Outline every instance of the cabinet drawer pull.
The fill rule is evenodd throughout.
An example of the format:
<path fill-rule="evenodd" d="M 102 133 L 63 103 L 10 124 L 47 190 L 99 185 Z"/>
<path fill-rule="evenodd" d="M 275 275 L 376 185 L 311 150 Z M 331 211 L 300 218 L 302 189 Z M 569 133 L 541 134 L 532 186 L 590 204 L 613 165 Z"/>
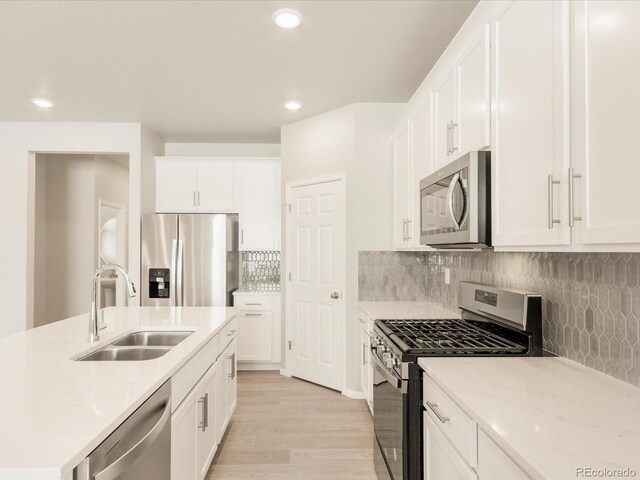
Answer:
<path fill-rule="evenodd" d="M 249 306 L 260 306 L 263 304 L 261 303 L 247 303 L 244 305 Z"/>
<path fill-rule="evenodd" d="M 429 402 L 427 401 L 426 403 L 428 407 L 432 410 L 441 423 L 445 423 L 450 421 L 450 418 L 440 413 L 438 409 L 438 405 L 435 403 Z"/>
<path fill-rule="evenodd" d="M 227 336 L 232 336 L 236 333 L 236 329 L 232 330 L 227 333 Z"/>
<path fill-rule="evenodd" d="M 262 316 L 262 313 L 246 313 L 243 315 L 248 316 Z"/>

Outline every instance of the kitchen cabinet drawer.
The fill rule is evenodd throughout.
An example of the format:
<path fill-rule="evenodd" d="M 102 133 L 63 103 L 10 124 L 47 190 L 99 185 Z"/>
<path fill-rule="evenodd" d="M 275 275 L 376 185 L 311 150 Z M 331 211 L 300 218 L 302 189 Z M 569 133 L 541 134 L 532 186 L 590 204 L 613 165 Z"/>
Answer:
<path fill-rule="evenodd" d="M 441 430 L 465 461 L 472 467 L 477 467 L 477 423 L 465 414 L 454 401 L 428 376 L 423 374 L 423 397 L 426 413 Z"/>
<path fill-rule="evenodd" d="M 271 310 L 273 297 L 268 295 L 236 295 L 234 298 L 234 306 L 238 307 L 241 311 L 253 311 L 257 310 L 264 311 Z"/>
<path fill-rule="evenodd" d="M 235 338 L 238 330 L 238 317 L 236 316 L 223 327 L 219 334 L 220 342 L 220 352 Z"/>
<path fill-rule="evenodd" d="M 220 351 L 219 338 L 218 334 L 195 354 L 191 360 L 172 377 L 172 411 L 175 411 L 198 381 L 215 361 Z"/>
<path fill-rule="evenodd" d="M 426 411 L 423 415 L 424 430 L 423 428 L 424 444 L 423 460 L 424 462 L 424 480 L 477 480 L 478 476 L 474 470 L 465 462 L 455 450 L 441 430 L 431 418 Z"/>

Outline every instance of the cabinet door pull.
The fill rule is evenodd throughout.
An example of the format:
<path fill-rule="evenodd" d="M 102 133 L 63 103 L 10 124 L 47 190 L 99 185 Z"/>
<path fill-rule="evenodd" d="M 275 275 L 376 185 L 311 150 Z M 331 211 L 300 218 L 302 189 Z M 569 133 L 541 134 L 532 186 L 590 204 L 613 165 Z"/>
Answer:
<path fill-rule="evenodd" d="M 446 416 L 439 412 L 437 403 L 428 402 L 427 400 L 426 404 L 433 412 L 440 421 L 441 423 L 445 423 L 450 421 L 450 418 Z"/>
<path fill-rule="evenodd" d="M 458 124 L 456 123 L 455 124 L 453 120 L 450 122 L 451 150 L 451 154 L 455 153 L 458 149 L 456 145 L 454 129 L 458 127 Z"/>
<path fill-rule="evenodd" d="M 228 357 L 228 358 L 231 362 L 231 373 L 229 374 L 229 378 L 234 379 L 235 379 L 236 375 L 236 364 L 235 359 L 236 355 L 234 352 L 233 354 Z"/>
<path fill-rule="evenodd" d="M 554 219 L 554 198 L 553 189 L 554 185 L 560 184 L 560 180 L 554 180 L 553 174 L 549 174 L 548 177 L 548 228 L 553 229 L 554 225 L 562 222 L 558 219 Z"/>
<path fill-rule="evenodd" d="M 412 220 L 408 219 L 406 220 L 407 230 L 407 241 L 410 241 L 412 238 L 411 230 L 410 225 L 411 227 Z"/>
<path fill-rule="evenodd" d="M 367 347 L 365 343 L 363 343 L 362 346 L 362 364 L 364 367 L 367 363 L 366 359 L 366 355 Z"/>
<path fill-rule="evenodd" d="M 240 231 L 241 240 L 240 241 L 241 245 L 244 245 L 244 232 L 242 228 Z"/>
<path fill-rule="evenodd" d="M 201 419 L 202 419 L 199 423 L 198 428 L 202 430 L 203 432 L 206 431 L 207 423 L 208 422 L 207 413 L 208 393 L 205 393 L 205 395 L 199 398 L 197 403 L 201 405 Z"/>
<path fill-rule="evenodd" d="M 574 206 L 574 179 L 578 179 L 582 178 L 582 174 L 575 174 L 573 167 L 569 167 L 568 184 L 569 208 L 569 226 L 573 228 L 575 221 L 581 221 L 583 217 L 579 216 L 575 217 Z"/>

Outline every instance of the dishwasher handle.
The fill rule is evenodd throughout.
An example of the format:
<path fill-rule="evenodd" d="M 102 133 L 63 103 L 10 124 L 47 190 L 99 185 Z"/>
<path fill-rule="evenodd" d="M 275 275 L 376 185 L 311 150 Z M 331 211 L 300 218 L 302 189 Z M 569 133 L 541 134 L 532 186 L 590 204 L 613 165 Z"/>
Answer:
<path fill-rule="evenodd" d="M 92 480 L 114 480 L 127 469 L 126 468 L 139 458 L 142 453 L 157 439 L 169 420 L 171 413 L 171 401 L 170 396 L 166 399 L 163 412 L 156 424 L 133 446 L 124 454 L 104 469 L 94 475 Z"/>

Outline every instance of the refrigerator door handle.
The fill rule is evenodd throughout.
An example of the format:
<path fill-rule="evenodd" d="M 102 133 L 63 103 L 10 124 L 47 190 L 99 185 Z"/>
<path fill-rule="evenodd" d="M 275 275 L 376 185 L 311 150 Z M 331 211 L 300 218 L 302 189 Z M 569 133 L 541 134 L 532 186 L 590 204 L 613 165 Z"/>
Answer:
<path fill-rule="evenodd" d="M 171 303 L 175 304 L 177 300 L 177 287 L 176 289 L 177 281 L 177 247 L 178 243 L 177 239 L 172 240 L 171 255 L 170 272 L 170 276 L 169 295 Z"/>
<path fill-rule="evenodd" d="M 183 306 L 183 244 L 182 240 L 177 240 L 177 250 L 176 273 L 176 306 Z"/>

